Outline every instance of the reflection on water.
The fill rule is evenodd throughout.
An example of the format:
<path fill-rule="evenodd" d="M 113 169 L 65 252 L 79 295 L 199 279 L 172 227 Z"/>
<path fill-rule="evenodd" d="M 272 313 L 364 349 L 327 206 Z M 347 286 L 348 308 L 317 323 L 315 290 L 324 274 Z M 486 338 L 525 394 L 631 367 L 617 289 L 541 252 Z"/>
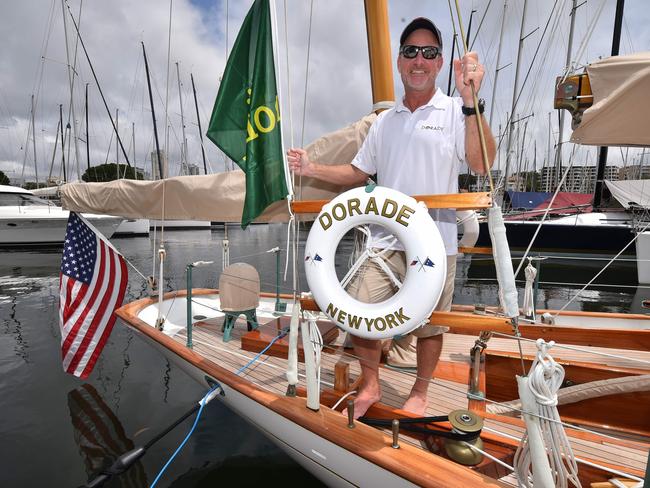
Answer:
<path fill-rule="evenodd" d="M 71 422 L 74 429 L 74 439 L 84 460 L 89 481 L 103 470 L 107 469 L 113 461 L 123 454 L 135 448 L 132 440 L 128 438 L 119 419 L 103 400 L 101 396 L 91 384 L 85 384 L 68 393 L 68 404 Z M 127 488 L 136 488 L 148 485 L 147 478 L 141 461 L 137 461 L 134 465 L 118 478 L 120 486 Z"/>
<path fill-rule="evenodd" d="M 143 445 L 201 398 L 204 389 L 118 322 L 87 384 L 63 373 L 60 361 L 60 336 L 58 322 L 58 293 L 60 252 L 0 252 L 0 433 L 4 446 L 12 446 L 3 453 L 3 464 L 12 468 L 0 470 L 0 486 L 80 486 L 92 473 L 134 444 Z M 170 467 L 161 486 L 257 485 L 289 478 L 297 484 L 313 486 L 319 483 L 275 447 L 270 441 L 219 402 L 210 402 L 193 436 Z M 222 255 L 223 228 L 211 231 L 165 232 L 165 291 L 185 287 L 185 265 L 196 260 L 212 260 L 215 264 L 194 270 L 195 287 L 217 287 Z M 286 225 L 255 225 L 244 231 L 236 225 L 228 228 L 232 262 L 245 261 L 257 267 L 265 290 L 275 290 L 276 270 L 275 254 L 266 252 L 277 246 L 283 249 L 280 272 L 285 273 Z M 600 278 L 601 287 L 591 289 L 571 305 L 572 310 L 640 311 L 640 301 L 648 297 L 647 288 L 634 288 L 636 277 L 635 265 L 618 264 Z M 541 267 L 537 307 L 559 308 L 581 288 L 574 283 L 587 283 L 597 272 L 596 263 L 546 260 Z M 496 304 L 497 296 L 492 260 L 476 256 L 459 262 L 454 302 Z M 149 450 L 132 476 L 142 487 L 152 480 L 189 430 L 192 421 L 184 423 Z M 148 238 L 112 239 L 117 249 L 146 276 L 157 273 L 151 262 L 159 244 Z M 126 301 L 140 298 L 148 294 L 145 281 L 129 268 L 130 278 Z M 299 289 L 307 290 L 302 261 L 306 231 L 300 230 Z M 281 292 L 292 291 L 292 265 L 281 281 Z M 338 257 L 337 266 L 346 267 L 346 256 Z M 523 281 L 517 284 L 523 295 Z M 346 241 L 341 248 L 351 248 Z"/>

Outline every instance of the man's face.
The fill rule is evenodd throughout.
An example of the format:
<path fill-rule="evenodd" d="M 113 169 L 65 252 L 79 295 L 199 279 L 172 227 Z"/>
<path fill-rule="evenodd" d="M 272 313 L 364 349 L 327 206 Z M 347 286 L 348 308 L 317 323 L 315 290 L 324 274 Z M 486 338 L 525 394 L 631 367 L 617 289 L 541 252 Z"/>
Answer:
<path fill-rule="evenodd" d="M 425 59 L 420 50 L 414 59 L 408 59 L 400 54 L 397 61 L 398 70 L 400 74 L 406 93 L 413 92 L 421 92 L 434 91 L 436 78 L 442 67 L 443 63 L 442 55 L 440 54 L 434 59 Z M 425 46 L 437 46 L 439 45 L 432 32 L 426 29 L 418 29 L 411 33 L 407 38 L 404 45 Z"/>

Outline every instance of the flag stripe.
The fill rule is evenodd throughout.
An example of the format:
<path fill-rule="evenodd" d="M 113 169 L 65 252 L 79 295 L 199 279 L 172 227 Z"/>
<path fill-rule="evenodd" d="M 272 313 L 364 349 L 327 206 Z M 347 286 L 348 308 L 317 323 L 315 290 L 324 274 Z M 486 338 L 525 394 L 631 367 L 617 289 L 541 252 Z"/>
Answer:
<path fill-rule="evenodd" d="M 112 331 L 116 318 L 115 314 L 111 313 L 108 317 L 108 320 L 105 326 L 97 344 L 92 350 L 92 354 L 89 358 L 86 366 L 81 373 L 81 378 L 86 378 L 90 373 L 94 365 L 105 345 Z M 126 286 L 122 286 L 118 291 L 116 299 L 112 306 L 113 309 L 117 308 L 117 304 L 121 304 L 123 300 L 126 290 Z M 120 260 L 120 275 L 127 275 L 126 263 L 122 260 Z"/>
<path fill-rule="evenodd" d="M 73 349 L 73 355 L 79 345 L 79 336 L 85 334 L 88 322 L 92 320 L 92 315 L 88 316 L 90 312 L 97 313 L 95 308 L 97 297 L 101 295 L 109 285 L 103 278 L 101 271 L 96 268 L 101 268 L 99 261 L 101 258 L 101 249 L 98 244 L 98 261 L 95 266 L 95 273 L 92 281 L 86 294 L 87 297 L 90 290 L 91 292 L 87 300 L 82 300 L 79 307 L 68 324 L 73 324 L 68 333 L 63 346 L 64 357 L 70 356 L 70 350 Z M 99 280 L 97 274 L 101 275 Z"/>
<path fill-rule="evenodd" d="M 89 373 L 85 373 L 86 365 L 94 364 L 99 354 L 106 342 L 112 330 L 113 325 L 115 321 L 115 317 L 112 312 L 116 308 L 115 304 L 119 301 L 121 289 L 115 287 L 110 295 L 106 293 L 105 299 L 100 306 L 101 312 L 100 318 L 93 323 L 92 328 L 86 336 L 86 343 L 83 343 L 77 354 L 80 361 L 75 368 L 81 378 L 87 377 Z M 109 282 L 119 280 L 122 269 L 117 267 L 117 261 L 111 254 Z M 88 347 L 87 343 L 92 339 L 93 347 Z"/>
<path fill-rule="evenodd" d="M 103 242 L 99 242 L 101 257 L 97 262 L 101 262 L 100 267 L 102 268 L 98 274 L 98 279 L 101 279 L 102 287 L 102 292 L 101 296 L 96 298 L 99 303 L 94 314 L 86 319 L 82 327 L 83 333 L 79 342 L 75 341 L 78 346 L 70 363 L 69 368 L 75 371 L 79 363 L 86 352 L 91 340 L 95 344 L 95 335 L 98 329 L 105 319 L 105 313 L 108 304 L 111 298 L 111 294 L 105 292 L 108 284 L 114 282 L 115 278 L 115 261 L 112 253 L 109 254 L 107 248 Z M 107 277 L 104 260 L 108 261 L 108 267 L 109 271 Z M 116 289 L 112 289 L 114 294 Z"/>
<path fill-rule="evenodd" d="M 66 276 L 64 276 L 66 283 L 66 295 L 65 306 L 63 310 L 63 319 L 64 323 L 69 321 L 73 313 L 80 305 L 88 289 L 88 286 L 82 282 L 73 280 Z"/>
<path fill-rule="evenodd" d="M 61 267 L 59 316 L 60 316 L 62 360 L 64 370 L 85 379 L 91 372 L 109 336 L 115 321 L 114 311 L 123 301 L 128 280 L 128 274 L 125 261 L 120 254 L 77 214 L 70 212 Z"/>

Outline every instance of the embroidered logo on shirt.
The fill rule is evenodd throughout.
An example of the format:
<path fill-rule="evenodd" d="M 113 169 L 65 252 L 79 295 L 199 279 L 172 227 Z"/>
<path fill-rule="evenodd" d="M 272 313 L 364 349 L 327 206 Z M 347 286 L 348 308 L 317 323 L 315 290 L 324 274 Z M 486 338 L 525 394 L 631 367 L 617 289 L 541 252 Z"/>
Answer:
<path fill-rule="evenodd" d="M 428 125 L 424 124 L 420 126 L 421 131 L 422 130 L 442 131 L 444 130 L 444 127 L 440 126 Z"/>

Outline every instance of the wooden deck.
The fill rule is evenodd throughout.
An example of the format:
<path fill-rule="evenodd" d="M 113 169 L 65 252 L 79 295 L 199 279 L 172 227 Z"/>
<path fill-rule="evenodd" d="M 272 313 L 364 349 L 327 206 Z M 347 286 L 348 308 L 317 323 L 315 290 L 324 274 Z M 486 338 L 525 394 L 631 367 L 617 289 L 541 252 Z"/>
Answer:
<path fill-rule="evenodd" d="M 223 343 L 221 331 L 221 318 L 195 323 L 193 330 L 193 351 L 233 372 L 243 370 L 240 375 L 272 393 L 284 395 L 287 387 L 286 376 L 286 360 L 278 357 L 264 355 L 247 367 L 257 353 L 241 350 L 241 337 L 247 333 L 245 322 L 240 319 L 234 329 L 231 342 Z M 448 378 L 456 376 L 456 381 L 434 378 L 429 390 L 429 404 L 427 415 L 445 415 L 454 410 L 468 407 L 466 376 L 469 364 L 469 351 L 476 338 L 469 336 L 446 334 L 440 364 L 451 362 L 468 366 L 452 374 L 444 374 Z M 575 456 L 607 465 L 617 465 L 638 476 L 642 476 L 648 459 L 648 445 L 640 439 L 607 439 L 595 440 L 593 435 L 569 430 Z M 606 352 L 620 357 L 604 357 L 593 354 L 600 348 L 583 348 L 579 351 L 556 348 L 552 352 L 557 359 L 562 358 L 588 362 L 596 362 L 614 367 L 624 367 L 650 370 L 650 352 L 611 350 Z M 382 403 L 394 408 L 400 408 L 407 397 L 414 380 L 414 374 L 383 368 L 380 374 L 383 394 Z M 350 360 L 350 374 L 353 379 L 359 376 L 360 369 L 350 350 L 341 347 L 342 333 L 337 340 L 337 348 L 321 355 L 321 382 L 323 388 L 334 388 L 334 365 L 346 354 Z M 507 422 L 486 418 L 484 433 L 497 439 L 512 437 L 519 439 L 524 431 L 517 421 Z M 509 339 L 493 338 L 489 343 L 489 348 L 501 351 L 518 352 L 517 342 Z M 274 318 L 260 326 L 260 330 L 273 336 L 277 335 L 277 325 Z M 522 348 L 525 354 L 535 354 L 535 345 L 531 342 L 522 342 Z M 173 339 L 185 346 L 186 339 L 183 329 Z M 417 441 L 400 436 L 401 441 L 420 445 Z M 304 364 L 299 364 L 299 374 L 304 375 Z M 501 480 L 512 483 L 513 476 Z M 650 405 L 648 405 L 648 416 L 650 420 Z M 579 464 L 579 469 L 589 469 Z M 633 359 L 639 359 L 647 363 L 638 362 Z"/>

